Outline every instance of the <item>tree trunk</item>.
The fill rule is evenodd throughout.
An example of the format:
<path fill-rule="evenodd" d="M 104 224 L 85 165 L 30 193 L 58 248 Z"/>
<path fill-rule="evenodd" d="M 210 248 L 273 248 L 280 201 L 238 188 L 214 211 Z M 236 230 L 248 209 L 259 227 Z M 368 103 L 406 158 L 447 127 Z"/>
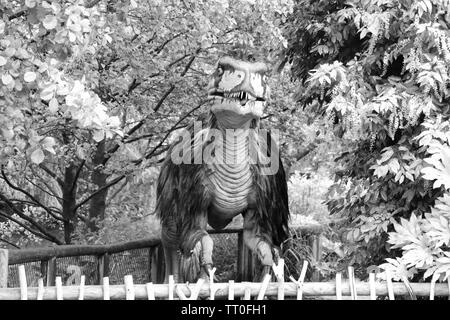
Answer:
<path fill-rule="evenodd" d="M 70 244 L 72 235 L 74 231 L 77 220 L 76 212 L 75 208 L 76 202 L 76 193 L 77 189 L 76 182 L 76 178 L 77 166 L 72 164 L 65 168 L 64 176 L 63 193 L 63 197 L 62 214 L 65 219 L 64 226 L 64 238 L 66 244 Z"/>
<path fill-rule="evenodd" d="M 88 226 L 91 231 L 97 231 L 98 229 L 97 222 L 101 221 L 105 218 L 106 200 L 108 192 L 108 187 L 106 189 L 94 195 L 90 201 L 89 210 L 89 222 Z M 97 144 L 97 149 L 93 161 L 94 169 L 92 173 L 91 180 L 96 187 L 95 191 L 101 188 L 106 185 L 107 181 L 108 175 L 104 173 L 103 169 L 103 165 L 105 162 L 105 153 L 106 151 L 105 140 L 104 140 Z"/>

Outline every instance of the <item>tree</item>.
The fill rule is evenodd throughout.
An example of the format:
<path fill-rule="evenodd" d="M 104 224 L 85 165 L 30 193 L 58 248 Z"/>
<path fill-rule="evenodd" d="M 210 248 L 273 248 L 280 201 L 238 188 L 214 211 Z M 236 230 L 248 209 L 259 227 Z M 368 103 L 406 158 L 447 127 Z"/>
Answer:
<path fill-rule="evenodd" d="M 1 1 L 0 40 L 0 67 L 2 86 L 0 90 L 0 147 L 1 175 L 3 179 L 0 195 L 0 215 L 4 222 L 3 228 L 16 230 L 57 244 L 71 243 L 78 227 L 86 227 L 94 233 L 107 214 L 107 204 L 125 189 L 127 184 L 143 176 L 155 179 L 154 169 L 165 155 L 172 132 L 184 126 L 191 119 L 206 108 L 204 87 L 218 55 L 231 51 L 237 42 L 251 48 L 257 48 L 261 55 L 270 56 L 284 41 L 279 26 L 291 8 L 289 0 L 267 1 L 233 0 L 197 1 L 182 0 L 164 1 L 84 1 L 78 0 L 60 1 L 25 0 L 21 1 Z"/>
<path fill-rule="evenodd" d="M 385 258 L 390 259 L 380 267 L 391 270 L 395 277 L 432 276 L 446 278 L 449 274 L 450 217 L 448 212 L 450 179 L 449 98 L 450 24 L 449 1 L 374 0 L 318 1 L 298 0 L 285 28 L 285 33 L 289 44 L 284 53 L 284 63 L 291 63 L 294 76 L 301 81 L 296 96 L 302 107 L 318 116 L 328 120 L 328 130 L 332 131 L 347 150 L 337 159 L 336 182 L 330 189 L 329 209 L 336 217 L 345 218 L 346 222 L 339 231 L 343 234 L 349 263 L 362 267 L 383 262 Z"/>

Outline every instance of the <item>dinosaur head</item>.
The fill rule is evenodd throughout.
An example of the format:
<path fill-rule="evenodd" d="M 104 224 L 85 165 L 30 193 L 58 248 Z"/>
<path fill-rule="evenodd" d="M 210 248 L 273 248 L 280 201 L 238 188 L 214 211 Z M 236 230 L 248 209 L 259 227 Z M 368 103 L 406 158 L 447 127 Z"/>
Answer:
<path fill-rule="evenodd" d="M 269 89 L 267 81 L 268 66 L 260 62 L 249 62 L 235 59 L 227 56 L 220 59 L 208 87 L 208 96 L 213 102 L 211 110 L 219 120 L 225 118 L 230 122 L 236 122 L 247 121 L 251 119 L 260 118 L 263 114 L 266 103 L 269 93 Z"/>

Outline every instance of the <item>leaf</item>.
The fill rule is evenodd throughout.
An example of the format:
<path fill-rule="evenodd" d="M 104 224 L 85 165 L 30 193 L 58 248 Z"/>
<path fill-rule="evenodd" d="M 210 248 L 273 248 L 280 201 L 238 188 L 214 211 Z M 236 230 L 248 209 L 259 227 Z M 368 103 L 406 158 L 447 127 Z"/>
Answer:
<path fill-rule="evenodd" d="M 24 81 L 28 83 L 35 81 L 37 76 L 36 77 L 36 73 L 31 71 L 29 71 L 24 74 Z"/>
<path fill-rule="evenodd" d="M 5 57 L 1 56 L 0 57 L 0 66 L 4 66 L 7 62 L 7 59 Z"/>
<path fill-rule="evenodd" d="M 43 162 L 45 158 L 45 156 L 43 150 L 41 148 L 37 148 L 31 155 L 31 161 L 36 164 L 39 164 Z"/>
<path fill-rule="evenodd" d="M 29 8 L 34 8 L 36 6 L 37 0 L 25 0 L 25 5 Z"/>
<path fill-rule="evenodd" d="M 2 75 L 2 81 L 4 85 L 8 85 L 14 82 L 14 80 L 10 74 L 7 73 Z"/>
<path fill-rule="evenodd" d="M 59 104 L 57 99 L 54 97 L 50 100 L 49 105 L 49 110 L 51 113 L 55 113 L 57 112 L 59 108 Z"/>
<path fill-rule="evenodd" d="M 99 142 L 103 140 L 105 136 L 105 134 L 103 130 L 96 130 L 93 135 L 93 139 L 97 142 Z"/>
<path fill-rule="evenodd" d="M 53 15 L 46 15 L 43 21 L 42 22 L 44 26 L 47 30 L 50 30 L 56 28 L 57 24 L 57 18 Z"/>
<path fill-rule="evenodd" d="M 392 149 L 393 148 L 386 148 L 383 153 L 381 159 L 379 161 L 380 164 L 388 160 L 393 156 L 394 152 Z"/>
<path fill-rule="evenodd" d="M 49 101 L 54 97 L 54 86 L 52 85 L 46 87 L 41 91 L 40 96 L 42 100 Z"/>
<path fill-rule="evenodd" d="M 400 163 L 399 165 L 398 159 L 394 158 L 389 162 L 389 167 L 394 174 L 398 172 L 399 172 L 400 168 Z"/>
<path fill-rule="evenodd" d="M 43 149 L 53 154 L 55 154 L 54 148 L 53 148 L 56 143 L 54 138 L 52 137 L 45 137 L 41 142 Z"/>

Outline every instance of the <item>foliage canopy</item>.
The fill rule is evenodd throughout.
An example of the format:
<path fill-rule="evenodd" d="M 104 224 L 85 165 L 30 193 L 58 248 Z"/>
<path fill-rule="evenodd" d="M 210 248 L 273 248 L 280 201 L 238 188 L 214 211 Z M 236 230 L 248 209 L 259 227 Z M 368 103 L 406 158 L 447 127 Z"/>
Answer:
<path fill-rule="evenodd" d="M 375 0 L 319 1 L 298 0 L 284 31 L 289 44 L 284 53 L 284 61 L 292 64 L 293 76 L 300 81 L 296 97 L 303 107 L 328 121 L 328 128 L 333 131 L 347 149 L 337 160 L 336 182 L 331 188 L 329 206 L 331 213 L 346 220 L 340 231 L 345 249 L 345 255 L 350 257 L 350 263 L 365 267 L 383 262 L 384 258 L 392 258 L 380 267 L 391 270 L 396 277 L 420 275 L 446 278 L 450 275 L 449 252 L 450 239 L 449 218 L 450 156 L 450 90 L 450 23 L 449 0 Z"/>

